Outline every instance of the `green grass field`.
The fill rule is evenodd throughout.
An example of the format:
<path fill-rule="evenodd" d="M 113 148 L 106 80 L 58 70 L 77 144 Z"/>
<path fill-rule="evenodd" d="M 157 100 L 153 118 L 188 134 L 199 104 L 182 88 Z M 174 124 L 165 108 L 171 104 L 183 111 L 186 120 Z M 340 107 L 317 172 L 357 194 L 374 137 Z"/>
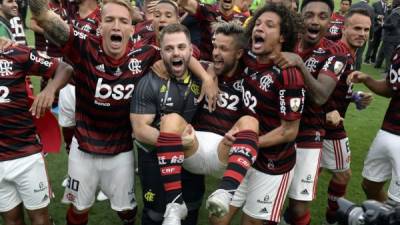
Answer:
<path fill-rule="evenodd" d="M 368 109 L 361 111 L 357 111 L 353 105 L 350 106 L 346 117 L 345 124 L 350 140 L 350 144 L 352 152 L 352 165 L 353 175 L 346 196 L 349 200 L 359 203 L 366 199 L 360 186 L 361 180 L 361 173 L 364 159 L 368 150 L 369 146 L 380 126 L 386 109 L 388 104 L 388 100 L 375 95 L 373 103 Z M 50 178 L 55 196 L 49 207 L 51 215 L 57 225 L 65 224 L 65 215 L 67 206 L 59 203 L 64 191 L 60 184 L 66 175 L 67 165 L 67 156 L 63 148 L 59 154 L 50 154 L 46 159 Z M 312 224 L 321 224 L 323 220 L 327 201 L 326 195 L 330 174 L 324 171 L 319 178 L 318 194 L 317 198 L 312 204 Z M 120 224 L 120 220 L 110 208 L 108 200 L 104 202 L 96 202 L 90 212 L 89 225 L 115 225 Z M 215 178 L 207 178 L 207 192 L 204 196 L 208 196 L 215 188 L 218 182 Z M 373 75 L 375 78 L 379 78 L 381 72 L 368 65 L 363 65 L 363 71 Z M 207 215 L 203 205 L 198 225 L 203 225 L 208 224 Z M 140 209 L 141 205 L 142 194 L 137 181 L 136 194 Z M 31 30 L 27 30 L 27 35 L 31 46 L 33 43 L 33 36 Z M 238 225 L 240 220 L 238 215 L 231 225 Z M 362 86 L 356 86 L 354 90 L 367 90 Z M 37 87 L 38 79 L 34 79 L 35 85 Z M 140 210 L 139 210 L 138 218 L 140 218 Z M 0 218 L 0 225 L 3 224 Z M 141 224 L 138 220 L 136 224 Z"/>

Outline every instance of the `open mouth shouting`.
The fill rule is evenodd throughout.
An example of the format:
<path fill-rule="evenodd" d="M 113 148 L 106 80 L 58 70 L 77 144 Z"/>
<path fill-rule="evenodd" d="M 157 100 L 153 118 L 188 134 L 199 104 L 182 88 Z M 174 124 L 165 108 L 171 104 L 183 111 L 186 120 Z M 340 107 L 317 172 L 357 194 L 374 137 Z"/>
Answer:
<path fill-rule="evenodd" d="M 252 40 L 252 48 L 254 52 L 258 52 L 258 51 L 262 50 L 265 42 L 265 38 L 259 34 L 254 34 Z"/>
<path fill-rule="evenodd" d="M 311 40 L 317 40 L 319 38 L 321 30 L 317 27 L 310 27 L 306 29 L 306 36 Z"/>
<path fill-rule="evenodd" d="M 115 49 L 121 48 L 122 44 L 122 35 L 120 34 L 111 34 L 110 38 L 111 42 L 111 46 L 114 50 Z"/>

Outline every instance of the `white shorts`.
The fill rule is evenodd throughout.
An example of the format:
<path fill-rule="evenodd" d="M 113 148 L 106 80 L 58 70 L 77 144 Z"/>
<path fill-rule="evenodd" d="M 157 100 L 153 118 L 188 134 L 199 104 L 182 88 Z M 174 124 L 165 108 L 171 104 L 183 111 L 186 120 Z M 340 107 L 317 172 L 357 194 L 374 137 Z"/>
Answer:
<path fill-rule="evenodd" d="M 188 171 L 195 174 L 211 175 L 218 178 L 222 177 L 226 169 L 226 165 L 222 163 L 219 159 L 218 154 L 218 146 L 223 138 L 221 135 L 210 132 L 195 131 L 197 132 L 195 134 L 198 141 L 199 145 L 196 153 L 189 157 L 184 159 L 183 167 Z"/>
<path fill-rule="evenodd" d="M 313 149 L 309 148 L 300 148 L 296 147 L 296 164 L 294 173 L 294 177 L 289 190 L 288 195 L 289 198 L 302 201 L 311 201 L 315 198 L 317 189 L 319 168 L 322 150 L 317 148 Z"/>
<path fill-rule="evenodd" d="M 388 192 L 388 196 L 396 202 L 400 202 L 400 136 L 381 130 L 379 130 L 370 148 L 366 158 L 364 162 L 364 167 L 362 172 L 362 176 L 367 179 L 374 182 L 383 182 L 391 179 L 391 181 Z"/>
<path fill-rule="evenodd" d="M 70 149 L 68 164 L 68 184 L 66 188 L 62 202 L 65 203 L 71 203 L 79 210 L 84 210 L 89 208 L 94 204 L 97 186 L 105 193 L 110 200 L 111 208 L 116 211 L 123 211 L 133 209 L 136 205 L 134 189 L 134 157 L 132 151 L 124 152 L 114 156 L 100 155 L 86 153 L 78 149 L 77 141 L 74 137 Z"/>
<path fill-rule="evenodd" d="M 251 167 L 247 172 L 245 177 L 235 193 L 230 204 L 235 207 L 243 207 L 243 212 L 249 216 L 255 219 L 279 222 L 281 213 L 289 187 L 293 177 L 294 169 L 284 174 L 278 175 L 270 175 L 259 171 Z"/>
<path fill-rule="evenodd" d="M 58 120 L 61 127 L 70 127 L 75 126 L 75 110 L 76 106 L 75 91 L 75 86 L 68 83 L 65 87 L 60 90 L 58 103 L 59 105 L 59 111 Z"/>
<path fill-rule="evenodd" d="M 345 171 L 350 169 L 351 155 L 348 137 L 341 139 L 324 139 L 323 144 L 322 154 L 320 167 L 328 169 L 334 172 L 338 172 Z"/>
<path fill-rule="evenodd" d="M 37 153 L 29 156 L 16 159 L 4 161 L 0 161 L 0 212 L 5 212 L 9 211 L 17 206 L 22 202 L 23 202 L 25 208 L 29 210 L 38 210 L 47 207 L 50 202 L 51 193 L 51 189 L 49 185 L 45 163 L 44 159 L 41 153 Z"/>

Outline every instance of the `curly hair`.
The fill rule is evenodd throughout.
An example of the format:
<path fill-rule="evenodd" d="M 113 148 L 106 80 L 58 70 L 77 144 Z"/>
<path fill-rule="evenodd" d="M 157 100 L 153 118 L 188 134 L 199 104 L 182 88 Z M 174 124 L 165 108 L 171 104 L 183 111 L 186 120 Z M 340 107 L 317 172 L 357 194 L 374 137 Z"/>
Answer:
<path fill-rule="evenodd" d="M 257 10 L 249 23 L 247 27 L 246 33 L 246 37 L 250 40 L 255 24 L 256 20 L 263 14 L 267 12 L 272 12 L 277 14 L 280 18 L 280 32 L 284 39 L 284 41 L 282 44 L 282 51 L 293 51 L 296 43 L 300 34 L 304 32 L 304 25 L 303 20 L 299 14 L 290 10 L 286 7 L 280 4 L 270 3 L 272 4 L 267 4 Z"/>

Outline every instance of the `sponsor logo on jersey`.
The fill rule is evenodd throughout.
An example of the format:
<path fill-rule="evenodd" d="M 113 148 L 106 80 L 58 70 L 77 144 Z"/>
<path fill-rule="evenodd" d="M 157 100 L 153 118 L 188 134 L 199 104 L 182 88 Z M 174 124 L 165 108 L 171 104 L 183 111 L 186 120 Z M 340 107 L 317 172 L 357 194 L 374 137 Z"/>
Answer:
<path fill-rule="evenodd" d="M 117 84 L 112 86 L 103 82 L 103 78 L 99 78 L 96 85 L 95 94 L 95 98 L 104 99 L 106 99 L 111 98 L 115 100 L 130 99 L 133 91 L 134 89 L 134 84 L 126 84 L 128 85 Z M 101 101 L 97 101 L 97 103 L 101 103 Z"/>
<path fill-rule="evenodd" d="M 38 56 L 34 55 L 31 51 L 30 56 L 30 60 L 45 66 L 47 67 L 51 67 L 52 63 L 53 64 L 50 60 L 43 57 Z"/>
<path fill-rule="evenodd" d="M 280 109 L 280 113 L 284 114 L 285 116 L 286 114 L 286 109 L 285 94 L 286 90 L 280 90 L 279 93 Z"/>

